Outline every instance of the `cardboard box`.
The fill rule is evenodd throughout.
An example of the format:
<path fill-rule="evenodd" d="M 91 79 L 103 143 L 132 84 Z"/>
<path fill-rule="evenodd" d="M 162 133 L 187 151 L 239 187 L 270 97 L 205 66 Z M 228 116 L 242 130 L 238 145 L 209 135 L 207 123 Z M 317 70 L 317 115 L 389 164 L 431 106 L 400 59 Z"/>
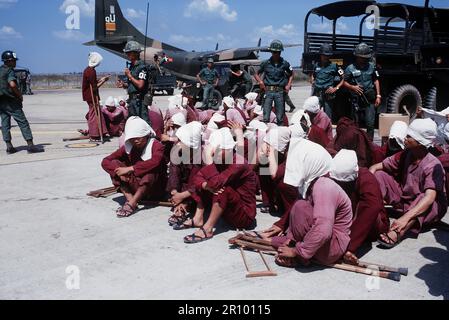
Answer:
<path fill-rule="evenodd" d="M 381 138 L 384 137 L 388 137 L 392 126 L 395 121 L 400 121 L 405 122 L 408 126 L 410 123 L 410 118 L 408 115 L 396 114 L 391 114 L 381 113 L 379 117 L 379 135 Z"/>

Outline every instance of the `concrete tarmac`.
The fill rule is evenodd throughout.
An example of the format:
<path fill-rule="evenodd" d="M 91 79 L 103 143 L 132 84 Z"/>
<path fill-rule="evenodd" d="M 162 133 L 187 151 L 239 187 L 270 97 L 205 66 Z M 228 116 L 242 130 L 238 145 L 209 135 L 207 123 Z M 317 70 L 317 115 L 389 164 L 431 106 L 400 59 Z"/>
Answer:
<path fill-rule="evenodd" d="M 117 140 L 89 149 L 69 149 L 62 138 L 78 135 L 76 129 L 86 129 L 85 117 L 87 105 L 81 101 L 79 90 L 38 92 L 33 96 L 25 96 L 24 108 L 32 127 L 36 143 L 44 146 L 46 150 L 44 154 L 28 155 L 23 147 L 18 154 L 6 156 L 4 143 L 0 145 L 0 299 L 262 299 L 266 300 L 285 299 L 291 300 L 304 299 L 449 299 L 449 232 L 433 230 L 423 234 L 417 239 L 406 239 L 397 247 L 389 251 L 378 249 L 375 244 L 367 248 L 362 260 L 400 267 L 409 267 L 409 275 L 396 282 L 337 270 L 313 267 L 294 270 L 275 266 L 273 257 L 267 258 L 270 265 L 278 273 L 278 277 L 250 279 L 245 278 L 246 271 L 239 251 L 228 248 L 227 240 L 236 233 L 220 223 L 218 233 L 213 240 L 192 246 L 183 243 L 182 238 L 193 231 L 173 231 L 166 222 L 171 212 L 166 208 L 144 208 L 131 218 L 121 220 L 115 217 L 115 210 L 123 200 L 119 194 L 106 199 L 93 199 L 86 196 L 89 191 L 110 186 L 110 179 L 100 166 L 100 161 L 118 147 Z M 310 87 L 294 87 L 290 97 L 298 107 L 302 104 L 310 92 Z M 278 218 L 259 212 L 257 218 L 259 231 L 270 227 Z M 247 253 L 250 266 L 255 270 L 263 270 L 264 266 L 257 254 Z M 13 130 L 13 141 L 17 147 L 25 144 L 16 126 Z M 123 95 L 122 89 L 101 90 L 102 97 Z M 159 96 L 154 100 L 163 110 L 166 106 L 167 97 Z"/>

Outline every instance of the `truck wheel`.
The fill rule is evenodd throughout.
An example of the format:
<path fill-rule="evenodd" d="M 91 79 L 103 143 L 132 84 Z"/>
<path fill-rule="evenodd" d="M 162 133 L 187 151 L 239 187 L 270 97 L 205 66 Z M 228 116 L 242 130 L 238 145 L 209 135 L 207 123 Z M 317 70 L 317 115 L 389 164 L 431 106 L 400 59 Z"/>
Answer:
<path fill-rule="evenodd" d="M 212 101 L 210 103 L 211 107 L 215 109 L 217 109 L 221 106 L 223 97 L 222 98 L 222 94 L 218 90 L 214 90 L 213 95 Z"/>
<path fill-rule="evenodd" d="M 174 95 L 174 89 L 169 89 L 165 92 L 167 92 L 167 95 L 172 96 Z"/>
<path fill-rule="evenodd" d="M 417 107 L 422 105 L 422 98 L 420 93 L 416 87 L 412 85 L 403 85 L 396 88 L 390 95 L 388 99 L 387 113 L 404 113 L 403 106 L 405 106 L 410 114 L 411 118 L 415 118 Z"/>
<path fill-rule="evenodd" d="M 423 107 L 434 110 L 437 110 L 437 93 L 438 91 L 436 87 L 433 87 L 429 92 L 426 97 L 425 100 Z"/>

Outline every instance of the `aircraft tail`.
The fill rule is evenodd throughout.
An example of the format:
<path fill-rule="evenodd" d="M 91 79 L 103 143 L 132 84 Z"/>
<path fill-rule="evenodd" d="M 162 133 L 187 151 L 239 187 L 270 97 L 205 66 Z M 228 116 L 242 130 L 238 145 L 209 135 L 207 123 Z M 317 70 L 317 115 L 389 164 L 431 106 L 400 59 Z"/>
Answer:
<path fill-rule="evenodd" d="M 125 45 L 127 41 L 134 40 L 143 45 L 145 44 L 145 36 L 125 18 L 117 0 L 96 0 L 95 7 L 95 44 L 121 44 Z M 147 47 L 163 50 L 185 51 L 151 38 L 147 37 L 146 42 Z"/>

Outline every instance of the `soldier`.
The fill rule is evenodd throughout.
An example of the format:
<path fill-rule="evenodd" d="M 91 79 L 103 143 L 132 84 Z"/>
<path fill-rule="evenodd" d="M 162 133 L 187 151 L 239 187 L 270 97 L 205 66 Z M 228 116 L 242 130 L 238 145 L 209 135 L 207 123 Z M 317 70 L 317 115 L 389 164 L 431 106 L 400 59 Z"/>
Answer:
<path fill-rule="evenodd" d="M 272 57 L 262 63 L 258 72 L 255 76 L 256 81 L 259 83 L 260 87 L 265 93 L 265 98 L 263 106 L 264 117 L 263 121 L 269 124 L 273 101 L 275 105 L 276 116 L 278 125 L 282 125 L 284 123 L 285 111 L 285 105 L 284 94 L 289 92 L 291 89 L 293 78 L 293 69 L 289 63 L 281 57 L 281 53 L 284 49 L 282 42 L 278 40 L 274 40 L 270 45 L 269 49 L 272 53 Z M 262 80 L 260 76 L 264 73 L 264 80 Z"/>
<path fill-rule="evenodd" d="M 344 87 L 351 91 L 352 111 L 354 120 L 359 124 L 359 112 L 364 111 L 365 117 L 365 121 L 369 138 L 373 141 L 374 135 L 374 130 L 376 113 L 376 109 L 381 103 L 382 95 L 381 97 L 380 87 L 379 74 L 374 63 L 370 61 L 372 58 L 372 52 L 370 47 L 365 43 L 361 43 L 355 47 L 354 53 L 356 60 L 355 64 L 349 65 L 345 71 L 344 80 Z"/>
<path fill-rule="evenodd" d="M 243 97 L 251 91 L 253 84 L 252 78 L 249 73 L 245 70 L 241 70 L 239 65 L 235 65 L 230 68 L 229 74 L 229 82 L 231 89 L 231 95 L 238 98 Z"/>
<path fill-rule="evenodd" d="M 0 113 L 2 128 L 2 132 L 3 138 L 7 146 L 6 154 L 12 154 L 18 151 L 14 148 L 11 141 L 12 139 L 10 131 L 11 127 L 11 116 L 17 122 L 24 138 L 28 145 L 28 153 L 32 153 L 43 152 L 43 149 L 36 147 L 33 142 L 32 132 L 27 119 L 23 111 L 23 97 L 18 87 L 18 81 L 14 73 L 14 69 L 16 66 L 17 57 L 15 52 L 9 51 L 4 51 L 1 57 L 4 64 L 0 68 Z"/>
<path fill-rule="evenodd" d="M 331 62 L 330 58 L 333 54 L 333 50 L 331 44 L 323 44 L 320 48 L 320 62 L 314 66 L 314 71 L 311 76 L 311 80 L 313 87 L 313 95 L 319 98 L 321 107 L 332 121 L 335 95 L 343 84 L 344 80 L 343 78 L 344 72 L 337 64 Z M 335 79 L 338 79 L 339 83 L 335 86 Z"/>
<path fill-rule="evenodd" d="M 214 62 L 213 58 L 209 58 L 207 62 L 207 67 L 202 69 L 197 76 L 198 81 L 204 86 L 203 91 L 203 104 L 200 109 L 206 110 L 209 108 L 210 100 L 213 96 L 214 89 L 218 84 L 219 76 L 218 72 L 214 68 Z"/>
<path fill-rule="evenodd" d="M 140 54 L 142 51 L 141 45 L 135 41 L 129 41 L 126 45 L 124 51 L 127 55 L 128 58 L 131 63 L 131 67 L 124 70 L 125 74 L 128 79 L 127 84 L 120 80 L 118 81 L 117 86 L 128 90 L 129 98 L 128 103 L 129 107 L 129 117 L 137 116 L 146 121 L 151 126 L 148 114 L 148 108 L 144 106 L 143 99 L 148 91 L 149 83 L 149 73 L 146 65 L 140 58 Z"/>

